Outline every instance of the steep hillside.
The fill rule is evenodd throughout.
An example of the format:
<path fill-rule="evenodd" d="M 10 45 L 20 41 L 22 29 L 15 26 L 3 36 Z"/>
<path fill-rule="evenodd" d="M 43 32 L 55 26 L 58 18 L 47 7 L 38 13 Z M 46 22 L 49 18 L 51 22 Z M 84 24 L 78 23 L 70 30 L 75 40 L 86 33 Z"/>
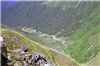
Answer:
<path fill-rule="evenodd" d="M 10 2 L 4 1 L 6 2 L 1 2 L 3 6 L 1 8 L 2 12 L 1 16 L 2 20 L 2 23 L 8 26 L 18 27 L 19 26 L 26 26 L 31 28 L 35 28 L 35 29 L 44 33 L 51 34 L 57 34 L 59 32 L 58 36 L 69 36 L 75 32 L 83 23 L 84 22 L 80 21 L 88 17 L 93 11 L 99 7 L 99 2 L 94 2 L 96 1 L 91 2 L 75 1 L 67 1 L 55 2 L 57 1 L 49 2 L 42 1 L 37 2 L 37 1 L 28 2 L 22 1 L 15 4 L 11 7 L 7 8 L 4 7 L 8 7 L 7 4 L 5 6 L 5 3 L 9 3 Z"/>
<path fill-rule="evenodd" d="M 51 62 L 55 64 L 57 64 L 57 66 L 61 65 L 62 66 L 78 66 L 74 60 L 69 56 L 63 55 L 65 54 L 59 53 L 59 52 L 52 49 L 47 48 L 35 42 L 20 34 L 12 30 L 8 29 L 2 29 L 2 34 L 1 32 L 2 35 L 5 39 L 7 45 L 7 49 L 9 50 L 13 50 L 19 47 L 18 43 L 17 45 L 16 42 L 20 42 L 23 46 L 25 46 L 29 48 L 29 53 L 38 52 L 43 53 L 41 54 L 45 55 L 46 58 Z M 18 40 L 14 40 L 15 36 L 17 39 Z M 13 54 L 8 54 L 11 55 Z"/>
<path fill-rule="evenodd" d="M 7 26 L 15 28 L 18 31 L 22 32 L 20 28 L 19 29 L 20 25 L 22 28 L 25 27 L 32 28 L 43 34 L 49 35 L 49 36 L 52 35 L 59 37 L 63 37 L 66 39 L 66 43 L 64 43 L 64 45 L 59 42 L 54 41 L 50 36 L 49 39 L 47 35 L 46 37 L 43 36 L 42 38 L 38 37 L 38 34 L 36 33 L 26 33 L 30 31 L 32 30 L 27 31 L 27 32 L 23 32 L 25 35 L 35 41 L 36 41 L 41 44 L 57 50 L 62 51 L 64 50 L 66 54 L 70 54 L 77 62 L 82 63 L 87 63 L 91 60 L 96 57 L 96 56 L 100 50 L 100 38 L 99 40 L 100 32 L 100 2 L 98 1 L 61 1 L 60 2 L 56 1 L 48 2 L 50 1 L 42 1 L 37 2 L 37 1 L 28 2 L 22 1 L 18 2 L 10 7 L 9 8 L 5 8 L 7 5 L 4 4 L 8 2 L 6 1 L 7 2 L 2 2 L 2 5 L 5 5 L 1 7 L 2 12 L 1 16 L 2 20 L 2 24 L 7 25 Z M 34 49 L 32 48 L 33 50 L 38 49 L 38 51 L 42 52 L 46 55 L 52 59 L 50 60 L 54 59 L 50 56 L 54 54 L 55 60 L 52 61 L 58 63 L 59 63 L 62 61 L 64 61 L 61 65 L 65 64 L 67 60 L 63 59 L 65 56 L 60 60 L 59 60 L 61 56 L 55 56 L 60 54 L 57 54 L 53 51 L 50 50 L 46 51 L 45 52 L 43 48 L 42 50 L 37 48 L 38 47 L 40 48 L 40 44 L 39 46 L 33 42 L 32 44 L 34 44 L 31 46 L 35 46 L 37 47 Z M 94 63 L 94 60 L 92 63 L 92 60 L 90 64 Z M 24 42 L 27 44 L 27 41 Z M 12 35 L 12 30 L 11 33 Z M 55 53 L 52 53 L 53 52 Z M 68 60 L 69 62 L 69 59 Z"/>
<path fill-rule="evenodd" d="M 97 54 L 100 50 L 100 36 L 99 38 L 100 34 L 100 7 L 93 12 L 92 13 L 89 17 L 82 21 L 84 21 L 84 25 L 83 23 L 82 25 L 74 34 L 69 37 L 69 40 L 68 38 L 66 39 L 68 46 L 67 50 L 69 54 L 79 62 L 82 63 L 84 63 L 90 60 L 97 55 Z"/>
<path fill-rule="evenodd" d="M 61 51 L 68 45 L 65 44 L 64 37 L 60 38 L 62 37 L 58 38 L 54 35 L 51 35 L 38 32 L 34 32 L 30 33 L 31 30 L 27 30 L 27 26 L 26 28 L 23 27 L 21 28 L 16 27 L 13 29 L 23 34 L 25 34 L 25 36 L 26 36 L 32 40 L 37 42 L 43 45 L 51 48 L 59 51 Z M 22 30 L 23 29 L 25 30 Z"/>
<path fill-rule="evenodd" d="M 92 59 L 89 63 L 90 66 L 95 66 L 93 65 L 98 66 L 100 65 L 99 61 L 100 63 L 100 51 L 96 56 L 96 57 Z"/>

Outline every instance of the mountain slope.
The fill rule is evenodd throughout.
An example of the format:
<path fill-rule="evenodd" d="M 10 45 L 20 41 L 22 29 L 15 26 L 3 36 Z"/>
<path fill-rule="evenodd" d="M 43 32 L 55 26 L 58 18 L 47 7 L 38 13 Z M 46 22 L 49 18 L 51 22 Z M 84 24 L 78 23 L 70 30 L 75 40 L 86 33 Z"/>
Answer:
<path fill-rule="evenodd" d="M 100 63 L 100 51 L 96 56 L 96 57 L 92 59 L 89 63 L 90 66 L 96 65 L 94 66 L 99 66 L 100 65 L 99 61 Z"/>
<path fill-rule="evenodd" d="M 75 32 L 81 25 L 82 23 L 83 25 L 83 22 L 79 22 L 83 19 L 87 18 L 95 9 L 99 7 L 99 2 L 94 2 L 96 1 L 91 2 L 75 1 L 67 1 L 55 2 L 57 1 L 49 2 L 42 1 L 37 2 L 37 1 L 28 2 L 22 1 L 23 2 L 19 2 L 13 6 L 8 8 L 8 9 L 3 6 L 0 8 L 2 8 L 2 12 L 1 16 L 2 20 L 2 23 L 8 26 L 16 27 L 21 26 L 26 26 L 32 28 L 33 28 L 44 33 L 51 34 L 57 34 L 59 32 L 61 33 L 57 36 L 69 36 Z M 2 2 L 1 1 L 2 5 L 5 5 L 6 2 Z"/>
<path fill-rule="evenodd" d="M 29 31 L 32 31 L 30 30 L 27 30 L 27 27 L 25 28 L 21 27 L 23 28 L 18 28 L 18 27 L 13 30 L 15 30 L 23 34 L 24 32 L 25 36 L 26 36 L 32 40 L 37 42 L 43 45 L 51 48 L 56 50 L 61 51 L 66 47 L 66 44 L 63 43 L 66 42 L 62 39 L 64 39 L 64 37 L 60 38 L 58 38 L 54 35 L 44 34 L 45 33 L 35 32 L 29 33 Z M 24 30 L 21 29 L 25 29 L 25 31 Z M 26 31 L 27 31 L 28 31 L 27 33 Z M 56 38 L 56 39 L 55 40 L 55 38 Z"/>
<path fill-rule="evenodd" d="M 6 8 L 2 7 L 2 12 L 1 16 L 2 18 L 2 22 L 3 24 L 8 26 L 15 27 L 21 26 L 22 27 L 24 26 L 35 29 L 38 31 L 49 34 L 51 34 L 59 36 L 64 36 L 66 39 L 66 43 L 67 47 L 63 48 L 65 50 L 66 54 L 69 53 L 74 59 L 80 63 L 86 63 L 88 62 L 97 55 L 100 50 L 100 41 L 98 36 L 100 35 L 100 2 L 96 1 L 64 1 L 60 2 L 55 1 L 51 2 L 20 2 L 15 5 L 12 7 L 8 9 L 4 9 Z M 28 37 L 34 40 L 34 39 L 39 41 L 42 42 L 40 41 L 42 40 L 38 40 L 39 39 L 30 34 L 27 34 Z M 53 48 L 58 44 L 53 44 L 52 42 L 52 47 L 50 44 L 49 47 Z M 46 45 L 44 46 L 49 46 L 47 45 Z"/>
<path fill-rule="evenodd" d="M 100 38 L 99 40 L 100 36 L 99 38 L 100 34 L 100 21 L 99 23 L 100 19 L 100 6 L 98 11 L 97 9 L 90 15 L 89 16 L 89 17 L 82 21 L 84 21 L 84 22 L 80 28 L 72 35 L 69 37 L 70 38 L 66 40 L 68 45 L 68 48 L 67 49 L 71 56 L 75 58 L 78 62 L 83 63 L 90 61 L 93 57 L 95 57 L 100 50 Z"/>
<path fill-rule="evenodd" d="M 43 54 L 43 56 L 44 54 L 46 58 L 50 61 L 55 64 L 57 64 L 57 66 L 61 65 L 62 66 L 74 66 L 72 65 L 77 66 L 78 66 L 76 62 L 70 57 L 58 52 L 59 51 L 56 51 L 52 49 L 47 48 L 35 42 L 20 34 L 12 30 L 8 29 L 2 29 L 2 33 L 1 33 L 4 38 L 5 38 L 7 46 L 7 49 L 11 50 L 15 49 L 19 47 L 17 43 L 16 45 L 16 41 L 18 42 L 19 41 L 23 46 L 27 46 L 29 49 L 29 53 L 33 54 L 31 53 L 35 52 L 39 52 Z M 17 40 L 14 40 L 14 37 L 18 38 L 17 39 Z M 11 53 L 10 55 L 12 55 Z"/>

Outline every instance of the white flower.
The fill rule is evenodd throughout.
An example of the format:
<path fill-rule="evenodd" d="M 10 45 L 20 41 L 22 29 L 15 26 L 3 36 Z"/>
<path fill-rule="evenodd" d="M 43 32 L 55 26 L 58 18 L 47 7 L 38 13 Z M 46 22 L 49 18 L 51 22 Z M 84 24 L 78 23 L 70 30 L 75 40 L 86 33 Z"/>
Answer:
<path fill-rule="evenodd" d="M 0 38 L 0 42 L 4 41 L 3 37 L 1 35 Z"/>
<path fill-rule="evenodd" d="M 50 64 L 46 64 L 43 66 L 50 66 Z"/>

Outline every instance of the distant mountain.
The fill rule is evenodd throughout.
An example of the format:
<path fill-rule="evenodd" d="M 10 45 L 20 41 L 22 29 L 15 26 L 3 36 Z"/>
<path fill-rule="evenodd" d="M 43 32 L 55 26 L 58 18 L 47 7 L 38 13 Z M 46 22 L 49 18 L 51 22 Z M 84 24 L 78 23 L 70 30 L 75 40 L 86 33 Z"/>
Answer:
<path fill-rule="evenodd" d="M 2 20 L 2 23 L 8 26 L 16 27 L 19 26 L 26 26 L 37 29 L 38 30 L 44 33 L 51 34 L 57 34 L 59 32 L 61 33 L 57 36 L 68 36 L 75 32 L 77 28 L 78 29 L 80 27 L 83 22 L 84 21 L 80 21 L 88 17 L 95 9 L 99 7 L 99 3 L 97 2 L 83 2 L 77 1 L 75 2 L 69 1 L 55 2 L 57 1 L 51 2 L 46 2 L 42 1 L 41 3 L 41 1 L 37 2 L 38 1 L 28 2 L 23 1 L 19 2 L 13 6 L 7 9 L 8 8 L 3 8 L 6 6 L 2 6 L 1 8 L 2 12 L 1 16 Z M 6 2 L 2 2 L 2 5 L 6 4 L 4 3 Z"/>

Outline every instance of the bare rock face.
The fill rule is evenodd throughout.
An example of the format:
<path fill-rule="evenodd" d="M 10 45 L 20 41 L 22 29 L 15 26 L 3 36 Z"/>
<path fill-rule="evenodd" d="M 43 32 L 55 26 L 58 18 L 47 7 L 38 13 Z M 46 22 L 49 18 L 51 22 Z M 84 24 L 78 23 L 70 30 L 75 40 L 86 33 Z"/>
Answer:
<path fill-rule="evenodd" d="M 2 65 L 6 66 L 7 64 L 7 59 L 8 61 L 7 54 L 7 50 L 5 41 L 3 37 L 1 35 L 0 37 L 0 44 L 1 56 L 1 65 Z"/>

